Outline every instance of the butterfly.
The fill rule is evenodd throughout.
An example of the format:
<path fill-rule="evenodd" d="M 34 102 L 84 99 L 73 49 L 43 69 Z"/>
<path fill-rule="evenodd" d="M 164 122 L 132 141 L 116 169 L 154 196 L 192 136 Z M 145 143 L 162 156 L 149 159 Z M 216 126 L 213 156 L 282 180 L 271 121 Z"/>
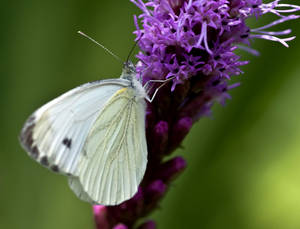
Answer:
<path fill-rule="evenodd" d="M 69 186 L 79 198 L 92 204 L 117 205 L 129 199 L 135 194 L 144 175 L 147 163 L 147 145 L 145 133 L 145 123 L 146 99 L 150 102 L 154 99 L 156 93 L 162 85 L 156 89 L 152 97 L 148 97 L 147 87 L 150 80 L 143 87 L 141 82 L 137 80 L 135 66 L 129 61 L 124 64 L 122 73 L 119 79 L 109 79 L 87 83 L 71 90 L 49 102 L 34 112 L 25 123 L 19 138 L 22 146 L 33 159 L 54 172 L 68 176 Z M 151 80 L 155 82 L 166 82 L 166 80 Z"/>

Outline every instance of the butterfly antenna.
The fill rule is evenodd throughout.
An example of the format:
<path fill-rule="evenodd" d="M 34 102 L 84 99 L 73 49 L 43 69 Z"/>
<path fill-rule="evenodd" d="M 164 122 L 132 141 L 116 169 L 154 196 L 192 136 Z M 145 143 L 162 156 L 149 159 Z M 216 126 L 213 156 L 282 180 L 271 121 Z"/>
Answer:
<path fill-rule="evenodd" d="M 124 62 L 120 59 L 122 58 L 120 58 L 107 48 L 103 45 L 98 42 L 92 38 L 80 31 L 78 31 L 79 34 L 85 37 L 93 42 L 102 48 L 116 59 L 122 63 Z"/>
<path fill-rule="evenodd" d="M 136 47 L 138 43 L 142 37 L 141 35 L 136 42 L 134 44 L 129 53 L 127 57 L 126 62 L 128 62 L 131 55 Z"/>

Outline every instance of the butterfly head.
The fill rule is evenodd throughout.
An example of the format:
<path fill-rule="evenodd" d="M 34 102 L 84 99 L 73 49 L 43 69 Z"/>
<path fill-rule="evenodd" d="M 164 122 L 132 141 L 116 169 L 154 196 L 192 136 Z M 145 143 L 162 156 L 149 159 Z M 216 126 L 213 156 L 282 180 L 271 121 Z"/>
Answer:
<path fill-rule="evenodd" d="M 128 61 L 124 63 L 122 73 L 121 78 L 131 80 L 136 77 L 136 70 L 135 65 L 130 61 Z"/>

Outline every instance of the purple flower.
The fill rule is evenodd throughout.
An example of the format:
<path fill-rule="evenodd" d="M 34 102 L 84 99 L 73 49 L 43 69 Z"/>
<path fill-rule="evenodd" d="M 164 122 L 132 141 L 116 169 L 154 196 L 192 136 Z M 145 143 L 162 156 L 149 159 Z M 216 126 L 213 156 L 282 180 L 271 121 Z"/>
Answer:
<path fill-rule="evenodd" d="M 171 182 L 186 168 L 186 163 L 182 157 L 176 157 L 165 162 L 164 158 L 178 148 L 194 123 L 203 116 L 210 114 L 212 105 L 216 101 L 222 104 L 230 97 L 228 91 L 240 84 L 229 85 L 228 83 L 231 77 L 243 73 L 239 67 L 249 63 L 241 60 L 234 50 L 241 49 L 256 55 L 259 53 L 250 46 L 253 40 L 258 38 L 278 42 L 287 47 L 289 41 L 294 40 L 294 36 L 288 37 L 292 30 L 288 29 L 281 31 L 269 31 L 272 27 L 287 21 L 299 18 L 299 16 L 292 14 L 300 10 L 299 6 L 288 4 L 283 4 L 278 0 L 268 3 L 264 3 L 260 0 L 149 0 L 144 2 L 140 0 L 130 0 L 142 10 L 142 14 L 134 18 L 137 29 L 135 33 L 141 50 L 137 56 L 140 60 L 137 66 L 137 70 L 145 83 L 151 79 L 167 79 L 172 77 L 172 83 L 161 88 L 153 102 L 148 104 L 146 129 L 148 146 L 148 163 L 146 173 L 137 193 L 133 198 L 117 206 L 105 207 L 94 206 L 95 217 L 98 228 L 155 228 L 155 223 L 151 220 L 136 226 L 137 219 L 144 217 L 156 208 L 170 186 Z M 258 19 L 266 14 L 273 14 L 279 18 L 274 21 L 259 28 L 249 28 L 246 22 L 248 18 L 254 17 Z M 159 85 L 153 84 L 153 89 Z"/>

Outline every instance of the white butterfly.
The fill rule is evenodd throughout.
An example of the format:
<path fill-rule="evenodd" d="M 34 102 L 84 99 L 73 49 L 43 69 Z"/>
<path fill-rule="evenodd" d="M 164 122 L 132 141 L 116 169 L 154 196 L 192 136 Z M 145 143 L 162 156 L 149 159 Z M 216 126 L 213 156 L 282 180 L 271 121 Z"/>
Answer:
<path fill-rule="evenodd" d="M 51 170 L 68 176 L 70 187 L 80 199 L 95 204 L 116 205 L 132 197 L 136 192 L 145 172 L 147 161 L 147 146 L 145 134 L 145 99 L 151 102 L 159 88 L 158 87 L 150 100 L 145 89 L 148 84 L 144 86 L 136 79 L 135 66 L 131 63 L 126 61 L 120 79 L 111 79 L 87 83 L 72 90 L 47 103 L 32 114 L 26 122 L 20 134 L 20 142 L 32 158 Z"/>

